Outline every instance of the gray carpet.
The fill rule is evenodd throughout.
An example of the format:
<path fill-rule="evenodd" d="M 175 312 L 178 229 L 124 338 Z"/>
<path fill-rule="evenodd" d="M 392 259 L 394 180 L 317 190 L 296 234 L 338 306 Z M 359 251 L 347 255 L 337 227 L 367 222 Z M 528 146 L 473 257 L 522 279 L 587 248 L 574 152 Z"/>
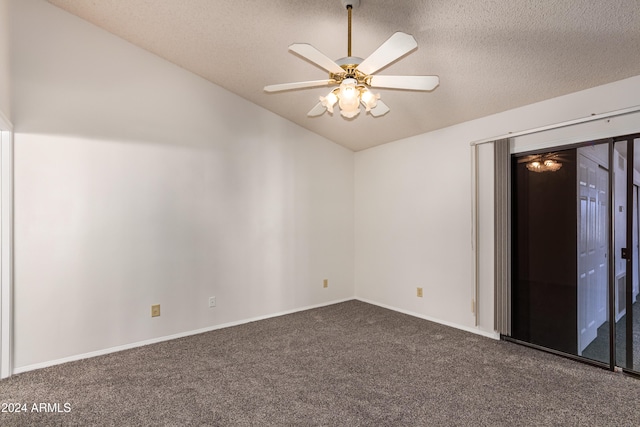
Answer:
<path fill-rule="evenodd" d="M 519 425 L 640 426 L 640 380 L 579 363 L 511 343 L 492 340 L 357 301 L 352 301 L 325 307 L 17 375 L 0 382 L 0 402 L 49 403 L 70 404 L 70 413 L 0 413 L 1 426 L 46 426 L 53 425 L 106 426 L 270 425 L 393 426 L 510 426 Z"/>

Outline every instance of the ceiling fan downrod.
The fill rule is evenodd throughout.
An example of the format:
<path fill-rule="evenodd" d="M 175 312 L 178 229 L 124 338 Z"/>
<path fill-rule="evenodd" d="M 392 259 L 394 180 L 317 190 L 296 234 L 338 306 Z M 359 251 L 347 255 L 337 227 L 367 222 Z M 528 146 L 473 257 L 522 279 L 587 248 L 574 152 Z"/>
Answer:
<path fill-rule="evenodd" d="M 342 0 L 342 3 L 346 8 L 348 12 L 348 43 L 347 45 L 348 49 L 347 57 L 351 57 L 351 51 L 352 51 L 351 47 L 352 43 L 351 44 L 352 22 L 352 11 L 353 7 L 359 6 L 360 2 L 359 0 Z"/>

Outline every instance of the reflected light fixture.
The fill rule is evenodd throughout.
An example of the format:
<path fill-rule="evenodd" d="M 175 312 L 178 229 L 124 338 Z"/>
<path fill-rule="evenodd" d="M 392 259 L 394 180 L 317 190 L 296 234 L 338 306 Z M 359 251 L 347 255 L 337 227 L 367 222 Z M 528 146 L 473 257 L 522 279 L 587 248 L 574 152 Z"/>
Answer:
<path fill-rule="evenodd" d="M 550 171 L 551 172 L 557 171 L 562 167 L 562 163 L 554 159 L 549 156 L 540 156 L 535 159 L 527 163 L 526 167 L 529 171 L 541 173 Z"/>

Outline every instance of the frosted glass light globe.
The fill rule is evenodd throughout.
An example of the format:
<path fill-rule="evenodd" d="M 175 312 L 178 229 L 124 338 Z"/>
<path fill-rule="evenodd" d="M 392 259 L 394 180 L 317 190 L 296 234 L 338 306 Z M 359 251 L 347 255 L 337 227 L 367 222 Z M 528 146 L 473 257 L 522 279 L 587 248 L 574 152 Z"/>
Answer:
<path fill-rule="evenodd" d="M 349 118 L 355 117 L 360 111 L 359 107 L 360 99 L 360 95 L 359 91 L 356 87 L 358 81 L 352 78 L 349 78 L 342 81 L 340 85 L 338 96 L 341 113 L 344 117 Z"/>
<path fill-rule="evenodd" d="M 326 108 L 328 112 L 332 114 L 333 112 L 333 108 L 336 103 L 338 100 L 337 96 L 332 92 L 330 92 L 326 97 L 322 97 L 322 96 L 319 97 L 320 101 L 325 108 Z"/>
<path fill-rule="evenodd" d="M 380 95 L 378 94 L 373 94 L 372 92 L 365 88 L 363 88 L 361 92 L 361 101 L 365 107 L 367 112 L 376 107 L 377 103 L 377 101 L 380 97 Z"/>

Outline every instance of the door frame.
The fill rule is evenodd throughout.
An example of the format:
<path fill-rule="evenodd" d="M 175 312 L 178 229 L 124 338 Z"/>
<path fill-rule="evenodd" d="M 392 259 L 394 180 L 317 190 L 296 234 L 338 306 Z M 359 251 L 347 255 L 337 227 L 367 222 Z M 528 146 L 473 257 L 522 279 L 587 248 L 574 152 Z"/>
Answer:
<path fill-rule="evenodd" d="M 626 185 L 626 240 L 627 256 L 625 257 L 626 265 L 625 298 L 625 317 L 626 328 L 625 345 L 625 366 L 631 361 L 631 368 L 625 367 L 621 368 L 625 372 L 639 373 L 634 369 L 633 362 L 634 358 L 633 333 L 633 291 L 634 273 L 633 262 L 634 258 L 638 256 L 634 243 L 633 228 L 634 222 L 634 193 L 636 186 L 634 182 L 635 160 L 635 140 L 640 139 L 640 134 L 634 134 L 632 135 L 626 135 L 615 138 L 613 144 L 626 141 L 627 156 Z M 611 341 L 615 348 L 615 339 Z M 617 335 L 610 335 L 614 337 Z"/>
<path fill-rule="evenodd" d="M 13 342 L 13 210 L 13 129 L 10 123 L 0 113 L 0 378 L 9 377 L 13 372 L 12 348 Z"/>

